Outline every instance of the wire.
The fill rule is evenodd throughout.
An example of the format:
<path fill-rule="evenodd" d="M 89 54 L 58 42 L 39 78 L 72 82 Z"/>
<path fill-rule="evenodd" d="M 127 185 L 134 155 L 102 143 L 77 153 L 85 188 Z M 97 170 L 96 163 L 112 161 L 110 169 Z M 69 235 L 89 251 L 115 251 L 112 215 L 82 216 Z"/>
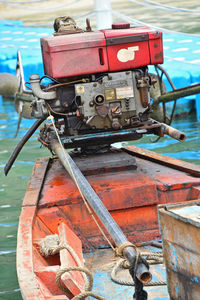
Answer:
<path fill-rule="evenodd" d="M 137 4 L 144 7 L 150 7 L 155 9 L 166 10 L 165 8 L 157 8 L 153 6 L 148 4 L 142 3 L 136 0 L 128 0 L 128 1 L 133 3 L 136 4 Z"/>
<path fill-rule="evenodd" d="M 163 32 L 170 33 L 182 34 L 190 36 L 197 36 L 199 37 L 200 35 L 198 34 L 191 34 L 182 32 L 172 31 L 174 30 L 169 30 L 165 28 L 155 26 L 151 24 L 145 23 L 141 21 L 137 20 L 125 15 L 113 10 L 112 9 L 112 14 L 123 20 L 130 22 L 130 23 L 138 26 L 142 26 L 141 25 L 150 27 Z"/>
<path fill-rule="evenodd" d="M 133 0 L 128 0 L 131 2 L 139 5 L 142 6 L 146 7 L 150 7 L 154 9 L 163 10 L 168 10 L 176 12 L 180 12 L 195 13 L 199 14 L 200 12 L 200 10 L 192 10 L 180 8 L 175 7 L 166 5 L 163 5 L 163 4 L 148 0 L 142 0 L 148 4 L 146 4 L 144 3 L 139 2 L 141 1 Z M 149 3 L 150 3 L 149 5 L 148 2 Z M 154 5 L 151 5 L 152 4 Z"/>
<path fill-rule="evenodd" d="M 155 6 L 157 6 L 163 9 L 179 12 L 185 12 L 194 13 L 198 13 L 198 14 L 200 13 L 200 9 L 192 9 L 178 8 L 176 7 L 163 4 L 149 0 L 142 0 L 145 2 L 153 4 Z M 131 1 L 133 0 L 129 0 Z"/>
<path fill-rule="evenodd" d="M 45 78 L 47 78 L 53 81 L 58 84 L 60 84 L 60 82 L 56 80 L 56 79 L 51 77 L 47 75 L 45 75 L 41 77 L 40 82 L 41 84 L 41 81 Z"/>

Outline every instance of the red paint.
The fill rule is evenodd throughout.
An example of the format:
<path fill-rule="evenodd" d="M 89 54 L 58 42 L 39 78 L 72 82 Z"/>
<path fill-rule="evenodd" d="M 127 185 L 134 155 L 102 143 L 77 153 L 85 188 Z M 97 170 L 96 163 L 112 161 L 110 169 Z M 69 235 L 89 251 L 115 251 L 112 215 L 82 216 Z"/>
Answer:
<path fill-rule="evenodd" d="M 105 38 L 103 33 L 98 31 L 99 32 L 89 32 L 57 36 L 52 36 L 46 37 L 41 39 L 41 45 L 43 57 L 43 61 L 45 74 L 55 78 L 67 77 L 87 74 L 91 74 L 101 72 L 106 72 L 108 69 Z M 101 65 L 99 49 L 101 49 L 104 62 L 105 63 Z"/>
<path fill-rule="evenodd" d="M 149 64 L 162 63 L 163 61 L 162 34 L 147 27 L 143 26 L 141 27 L 136 27 L 120 29 L 112 29 L 93 32 L 88 32 L 56 36 L 45 37 L 41 39 L 41 44 L 45 74 L 55 78 L 69 77 L 74 76 L 80 76 L 88 74 L 126 70 L 148 65 Z M 116 40 L 116 37 L 120 39 L 116 41 L 112 44 L 112 40 Z M 121 38 L 125 38 L 125 40 L 121 40 Z M 127 51 L 129 52 L 128 57 L 127 56 Z"/>

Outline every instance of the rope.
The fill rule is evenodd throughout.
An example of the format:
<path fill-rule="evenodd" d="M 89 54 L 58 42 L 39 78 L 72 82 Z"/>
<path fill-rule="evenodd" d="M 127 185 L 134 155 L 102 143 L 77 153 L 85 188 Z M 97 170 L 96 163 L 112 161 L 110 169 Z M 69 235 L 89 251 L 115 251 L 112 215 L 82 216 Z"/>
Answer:
<path fill-rule="evenodd" d="M 86 284 L 85 285 L 85 290 L 90 292 L 93 286 L 93 279 L 92 274 L 87 268 L 80 266 L 76 266 L 74 267 L 67 267 L 59 270 L 56 275 L 56 282 L 60 289 L 67 293 L 68 292 L 68 288 L 67 288 L 63 285 L 61 281 L 61 277 L 64 273 L 72 271 L 78 271 L 82 272 L 87 275 L 87 279 L 88 279 Z"/>
<path fill-rule="evenodd" d="M 121 245 L 119 247 L 115 248 L 115 252 L 116 256 L 123 257 L 124 257 L 123 252 L 123 250 L 127 247 L 133 247 L 136 252 L 137 250 L 137 249 L 135 245 L 128 241 L 126 242 L 125 242 Z"/>
<path fill-rule="evenodd" d="M 124 280 L 120 279 L 117 277 L 117 273 L 118 273 L 120 268 L 123 269 L 129 269 L 130 267 L 129 263 L 124 259 L 119 259 L 113 268 L 111 274 L 111 280 L 116 283 L 122 285 L 131 286 L 135 286 L 135 284 L 133 280 Z M 146 256 L 146 259 L 149 264 L 159 264 L 163 263 L 163 254 L 160 252 L 152 252 L 154 253 L 146 252 L 141 252 L 142 257 L 143 256 Z M 152 281 L 143 285 L 147 286 L 151 286 L 166 285 L 166 281 L 156 280 L 157 281 Z"/>
<path fill-rule="evenodd" d="M 85 284 L 85 291 L 74 297 L 73 300 L 84 299 L 88 296 L 91 296 L 95 298 L 100 300 L 104 300 L 105 299 L 100 296 L 95 294 L 96 293 L 91 292 L 93 285 L 93 278 L 92 274 L 86 267 L 82 266 L 82 263 L 73 248 L 68 245 L 64 244 L 65 245 L 61 245 L 59 237 L 57 234 L 53 234 L 55 235 L 49 235 L 42 239 L 39 243 L 39 250 L 42 255 L 42 256 L 47 257 L 50 255 L 54 255 L 64 249 L 65 249 L 70 252 L 70 253 L 76 262 L 78 266 L 61 268 L 57 273 L 56 276 L 56 282 L 60 289 L 67 293 L 68 291 L 67 287 L 62 283 L 61 278 L 62 275 L 67 272 L 74 271 L 78 271 L 84 273 L 82 274 Z"/>
<path fill-rule="evenodd" d="M 38 247 L 39 245 L 39 250 L 42 255 L 42 256 L 47 257 L 51 255 L 54 255 L 60 252 L 60 250 L 66 249 L 66 250 L 70 252 L 74 259 L 77 263 L 78 267 L 83 267 L 81 262 L 78 256 L 74 250 L 73 249 L 73 248 L 66 244 L 62 245 L 60 242 L 59 236 L 56 234 L 52 235 L 48 235 L 39 242 Z M 88 280 L 84 273 L 83 275 L 83 277 L 86 287 L 88 284 Z"/>
<path fill-rule="evenodd" d="M 80 295 L 77 295 L 71 299 L 74 300 L 84 299 L 89 296 L 90 296 L 97 299 L 101 300 L 105 300 L 106 299 L 92 292 L 88 291 L 89 292 L 85 292 L 78 294 Z"/>
<path fill-rule="evenodd" d="M 100 226 L 92 212 L 87 201 L 80 188 L 77 181 L 70 164 L 64 148 L 61 141 L 55 125 L 53 121 L 54 119 L 54 118 L 51 114 L 47 103 L 48 113 L 49 111 L 49 117 L 52 123 L 54 130 L 56 134 L 57 138 L 62 150 L 68 165 L 70 169 L 71 175 L 72 176 L 75 183 L 79 191 L 88 211 L 91 216 L 102 234 L 110 246 L 113 250 L 114 252 L 115 250 L 115 249 L 112 244 L 109 240 L 105 234 L 103 230 Z"/>

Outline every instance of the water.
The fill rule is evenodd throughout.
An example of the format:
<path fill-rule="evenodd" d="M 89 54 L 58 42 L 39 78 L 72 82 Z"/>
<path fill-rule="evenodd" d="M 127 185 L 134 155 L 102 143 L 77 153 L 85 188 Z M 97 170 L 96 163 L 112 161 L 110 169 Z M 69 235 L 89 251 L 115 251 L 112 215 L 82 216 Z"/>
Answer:
<path fill-rule="evenodd" d="M 34 162 L 39 157 L 44 157 L 49 155 L 49 151 L 43 147 L 42 149 L 37 141 L 37 131 L 25 146 L 7 177 L 4 176 L 3 171 L 5 164 L 13 150 L 21 138 L 34 121 L 30 120 L 23 120 L 18 138 L 13 139 L 16 129 L 18 116 L 15 111 L 13 103 L 9 101 L 3 101 L 0 97 L 0 264 L 1 268 L 0 273 L 0 300 L 13 299 L 18 300 L 22 300 L 18 285 L 15 265 L 17 229 L 19 216 L 21 209 L 21 205 Z M 157 143 L 151 143 L 149 135 L 132 144 L 152 150 L 156 152 L 197 164 L 200 164 L 200 124 L 197 123 L 195 115 L 191 115 L 187 120 L 180 120 L 171 124 L 178 129 L 183 130 L 187 135 L 187 140 L 183 143 L 174 140 L 169 137 L 163 138 Z M 182 13 L 176 13 L 170 14 L 166 12 L 153 11 L 143 7 L 133 4 L 131 11 L 129 1 L 123 1 L 123 7 L 120 1 L 112 1 L 113 9 L 120 11 L 120 12 L 139 19 L 144 22 L 154 24 L 158 26 L 190 33 L 200 33 L 200 31 L 198 19 L 199 15 L 190 15 Z M 198 1 L 193 0 L 191 1 L 181 1 L 178 6 L 193 9 L 198 8 Z M 160 0 L 159 2 L 175 6 L 174 1 L 168 1 Z M 82 13 L 77 11 L 77 15 Z M 50 20 L 45 16 L 46 20 Z M 155 137 L 150 138 L 155 139 Z"/>
<path fill-rule="evenodd" d="M 37 157 L 50 155 L 49 154 L 48 150 L 44 148 L 40 149 L 39 143 L 37 141 L 37 133 L 32 137 L 31 141 L 27 143 L 21 154 L 19 156 L 17 161 L 7 177 L 4 176 L 3 169 L 7 160 L 20 139 L 31 125 L 34 121 L 30 120 L 23 120 L 19 136 L 15 139 L 13 139 L 16 129 L 18 116 L 14 108 L 13 102 L 9 101 L 3 101 L 0 98 L 0 264 L 1 268 L 0 273 L 0 300 L 5 299 L 21 299 L 21 296 L 18 285 L 15 265 L 17 229 L 22 200 L 26 189 L 27 183 L 31 173 L 32 168 Z"/>

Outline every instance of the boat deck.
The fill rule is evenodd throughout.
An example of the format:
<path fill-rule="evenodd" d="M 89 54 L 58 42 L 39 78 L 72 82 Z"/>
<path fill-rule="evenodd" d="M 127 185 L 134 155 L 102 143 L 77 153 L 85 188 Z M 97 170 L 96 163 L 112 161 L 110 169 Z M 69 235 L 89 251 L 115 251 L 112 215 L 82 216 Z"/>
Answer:
<path fill-rule="evenodd" d="M 117 284 L 111 280 L 111 273 L 113 268 L 116 263 L 116 259 L 111 249 L 99 249 L 89 253 L 84 253 L 85 264 L 93 273 L 93 278 L 94 282 L 92 291 L 97 294 L 107 299 L 128 299 L 133 300 L 134 288 L 130 286 Z M 167 285 L 159 285 L 155 286 L 146 286 L 144 289 L 147 291 L 149 300 L 157 300 L 161 299 L 164 300 L 168 300 L 169 298 L 167 289 Z M 156 265 L 151 265 L 150 268 L 153 276 L 152 281 L 166 281 L 166 277 L 165 268 L 163 264 L 158 264 Z M 131 281 L 131 278 L 127 269 L 125 270 L 120 269 L 117 273 L 117 279 L 127 281 Z M 144 247 L 138 247 L 139 250 L 147 252 L 156 251 L 160 251 L 150 246 L 146 246 Z"/>
<path fill-rule="evenodd" d="M 39 242 L 47 236 L 57 234 L 61 242 L 70 246 L 75 250 L 82 260 L 84 256 L 86 266 L 93 271 L 94 282 L 93 291 L 107 299 L 132 299 L 134 291 L 133 287 L 120 285 L 112 282 L 110 278 L 110 273 L 113 266 L 113 254 L 87 210 L 80 195 L 74 183 L 56 157 L 52 159 L 37 159 L 27 190 L 23 203 L 18 232 L 17 263 L 18 279 L 24 298 L 36 300 L 41 299 L 56 300 L 71 299 L 83 290 L 84 284 L 82 276 L 78 273 L 80 277 L 75 285 L 75 291 L 70 288 L 73 274 L 63 279 L 66 287 L 70 289 L 67 298 L 57 285 L 55 280 L 57 272 L 67 265 L 75 262 L 66 249 L 60 250 L 64 252 L 47 258 L 43 257 L 38 248 Z M 200 167 L 135 147 L 126 147 L 126 152 L 114 150 L 113 154 L 106 158 L 102 156 L 75 158 L 76 163 L 124 233 L 129 241 L 133 243 L 138 247 L 145 246 L 142 250 L 153 252 L 150 241 L 160 238 L 157 215 L 157 205 L 162 204 L 180 202 L 189 202 L 196 199 L 200 196 Z M 168 299 L 167 286 L 155 286 L 145 288 L 149 293 L 149 299 Z M 153 280 L 165 281 L 165 271 L 162 265 L 152 265 Z M 129 278 L 126 270 L 122 277 Z M 112 241 L 111 236 L 107 236 Z"/>

